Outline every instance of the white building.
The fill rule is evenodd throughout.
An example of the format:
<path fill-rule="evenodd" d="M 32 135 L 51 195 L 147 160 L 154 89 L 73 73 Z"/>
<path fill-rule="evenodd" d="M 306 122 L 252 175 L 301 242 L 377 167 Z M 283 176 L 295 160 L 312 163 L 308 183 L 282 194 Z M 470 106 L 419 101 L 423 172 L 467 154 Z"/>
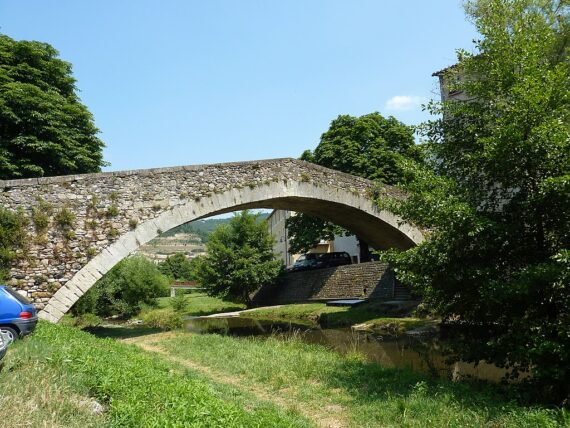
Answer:
<path fill-rule="evenodd" d="M 290 266 L 299 258 L 300 254 L 289 254 L 289 238 L 287 234 L 286 223 L 286 219 L 297 213 L 285 210 L 274 210 L 266 219 L 269 231 L 275 237 L 274 252 L 279 260 L 281 260 L 286 267 Z M 359 263 L 359 254 L 360 254 L 358 241 L 354 235 L 348 236 L 335 236 L 335 239 L 330 241 L 321 241 L 308 252 L 314 253 L 347 252 L 351 257 L 354 263 Z"/>

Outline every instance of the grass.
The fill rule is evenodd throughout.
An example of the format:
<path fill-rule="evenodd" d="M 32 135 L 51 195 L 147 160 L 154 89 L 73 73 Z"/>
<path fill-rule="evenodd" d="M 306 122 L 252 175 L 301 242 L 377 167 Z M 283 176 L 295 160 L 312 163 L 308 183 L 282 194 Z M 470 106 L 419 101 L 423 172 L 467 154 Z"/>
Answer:
<path fill-rule="evenodd" d="M 149 346 L 153 353 L 116 340 L 98 338 L 73 327 L 40 323 L 35 333 L 10 348 L 0 375 L 0 426 L 65 427 L 291 427 L 331 426 L 374 427 L 570 427 L 570 414 L 565 411 L 517 404 L 516 396 L 498 387 L 479 382 L 453 382 L 399 369 L 386 369 L 354 353 L 344 356 L 321 346 L 304 343 L 296 333 L 280 340 L 277 336 L 266 339 L 192 334 L 179 332 L 137 337 L 133 342 Z M 105 411 L 95 415 L 92 407 L 99 402 Z"/>
<path fill-rule="evenodd" d="M 313 303 L 286 305 L 277 307 L 263 308 L 242 314 L 245 317 L 263 320 L 270 320 L 284 322 L 292 322 L 297 324 L 314 325 L 331 328 L 336 327 L 347 327 L 364 324 L 363 328 L 395 335 L 401 334 L 410 329 L 428 326 L 434 326 L 438 323 L 432 320 L 416 318 L 387 316 L 399 311 L 382 303 L 374 302 L 369 302 L 355 307 L 333 307 L 327 306 L 323 303 Z"/>
<path fill-rule="evenodd" d="M 317 413 L 323 409 L 337 417 L 338 426 L 367 427 L 555 427 L 570 426 L 570 414 L 540 407 L 527 407 L 517 404 L 514 396 L 507 396 L 502 388 L 479 382 L 454 382 L 433 378 L 407 370 L 383 368 L 356 355 L 343 356 L 318 345 L 306 344 L 294 336 L 284 341 L 280 339 L 238 338 L 216 335 L 177 334 L 155 343 L 177 359 L 183 358 L 226 376 L 239 379 L 240 384 L 265 388 L 271 396 L 285 398 L 298 402 Z"/>
<path fill-rule="evenodd" d="M 182 315 L 197 316 L 210 315 L 210 314 L 222 312 L 230 312 L 245 309 L 245 305 L 227 301 L 217 298 L 208 296 L 207 294 L 199 292 L 194 292 L 184 295 L 187 301 L 187 305 Z M 159 308 L 165 308 L 170 307 L 170 302 L 172 298 L 168 297 L 158 298 L 157 301 Z"/>
<path fill-rule="evenodd" d="M 134 346 L 107 339 L 100 339 L 72 327 L 48 324 L 41 322 L 33 336 L 14 345 L 5 359 L 5 367 L 0 373 L 0 420 L 2 426 L 67 427 L 272 427 L 299 427 L 312 426 L 307 420 L 295 412 L 287 411 L 230 387 L 213 382 L 199 373 L 161 359 Z M 102 416 L 95 416 L 89 406 L 95 399 L 107 409 Z"/>

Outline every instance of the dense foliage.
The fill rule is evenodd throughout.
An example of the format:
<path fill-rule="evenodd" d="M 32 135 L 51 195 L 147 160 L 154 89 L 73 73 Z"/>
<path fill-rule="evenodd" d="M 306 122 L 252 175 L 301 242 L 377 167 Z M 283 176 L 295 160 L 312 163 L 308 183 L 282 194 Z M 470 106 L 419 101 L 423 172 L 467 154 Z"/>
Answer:
<path fill-rule="evenodd" d="M 308 150 L 302 154 L 301 159 L 333 169 L 388 184 L 395 184 L 401 181 L 403 171 L 400 166 L 402 159 L 422 160 L 421 149 L 415 145 L 412 128 L 404 124 L 393 117 L 385 118 L 377 112 L 358 117 L 341 115 L 331 122 L 329 129 L 322 135 L 319 145 L 312 152 Z M 288 233 L 291 239 L 290 246 L 290 253 L 306 252 L 322 239 L 332 239 L 334 235 L 346 233 L 342 229 L 324 220 L 303 214 L 290 217 L 287 221 Z M 367 247 L 361 243 L 361 248 Z"/>
<path fill-rule="evenodd" d="M 169 256 L 162 262 L 158 266 L 161 273 L 172 279 L 179 281 L 190 281 L 196 279 L 197 259 L 188 260 L 184 253 L 176 253 Z"/>
<path fill-rule="evenodd" d="M 9 269 L 13 261 L 21 255 L 26 246 L 28 238 L 25 227 L 27 222 L 25 215 L 20 212 L 12 212 L 0 206 L 0 281 L 6 280 Z"/>
<path fill-rule="evenodd" d="M 531 370 L 535 391 L 544 399 L 560 401 L 570 399 L 570 208 L 570 24 L 568 3 L 551 0 L 474 0 L 466 3 L 466 9 L 481 35 L 474 53 L 459 51 L 459 63 L 445 72 L 445 79 L 451 90 L 463 93 L 467 101 L 431 102 L 428 108 L 440 118 L 424 124 L 428 155 L 433 162 L 431 170 L 407 163 L 403 165 L 414 182 L 407 186 L 412 195 L 407 202 L 389 206 L 406 218 L 432 229 L 429 240 L 409 252 L 383 255 L 395 265 L 400 279 L 422 291 L 427 302 L 450 323 L 474 327 L 459 340 L 458 355 L 472 361 L 484 359 L 513 369 L 512 376 Z"/>
<path fill-rule="evenodd" d="M 71 310 L 73 314 L 78 315 L 86 313 L 91 313 L 104 317 L 115 315 L 125 318 L 139 313 L 144 305 L 154 306 L 157 297 L 168 295 L 169 280 L 158 270 L 155 264 L 142 256 L 134 256 L 120 262 L 104 276 L 78 300 Z"/>
<path fill-rule="evenodd" d="M 76 173 L 97 172 L 104 164 L 102 156 L 103 143 L 97 136 L 98 131 L 93 122 L 92 115 L 81 102 L 76 92 L 75 82 L 70 64 L 58 58 L 58 52 L 49 44 L 31 41 L 16 41 L 4 35 L 0 35 L 0 179 L 20 178 L 72 174 Z"/>
<path fill-rule="evenodd" d="M 281 263 L 275 259 L 273 251 L 273 237 L 269 234 L 265 222 L 259 222 L 256 215 L 250 213 L 246 210 L 234 216 L 227 225 L 223 225 L 216 229 L 210 236 L 207 255 L 203 258 L 197 269 L 197 274 L 200 284 L 208 290 L 208 294 L 247 304 L 251 303 L 250 294 L 261 286 L 273 282 L 280 273 Z"/>

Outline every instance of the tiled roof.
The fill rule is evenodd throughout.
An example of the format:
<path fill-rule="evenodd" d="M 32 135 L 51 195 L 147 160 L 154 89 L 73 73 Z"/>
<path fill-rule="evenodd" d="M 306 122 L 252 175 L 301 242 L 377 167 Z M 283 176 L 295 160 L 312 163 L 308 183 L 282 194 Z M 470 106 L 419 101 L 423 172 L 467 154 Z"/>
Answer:
<path fill-rule="evenodd" d="M 432 72 L 432 76 L 437 77 L 443 74 L 456 67 L 457 67 L 458 64 L 454 64 L 452 65 L 447 67 L 433 73 Z"/>

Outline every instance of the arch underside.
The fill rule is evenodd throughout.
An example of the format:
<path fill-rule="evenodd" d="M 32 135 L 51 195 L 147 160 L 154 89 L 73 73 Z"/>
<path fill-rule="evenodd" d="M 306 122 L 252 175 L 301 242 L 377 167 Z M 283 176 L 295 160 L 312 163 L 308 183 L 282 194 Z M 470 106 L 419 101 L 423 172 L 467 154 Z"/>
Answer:
<path fill-rule="evenodd" d="M 404 250 L 412 247 L 424 239 L 421 231 L 389 212 L 379 210 L 372 201 L 363 195 L 343 189 L 318 186 L 307 182 L 268 183 L 254 188 L 238 188 L 180 205 L 171 207 L 156 217 L 137 226 L 135 230 L 127 232 L 93 258 L 82 268 L 61 288 L 55 293 L 46 306 L 40 313 L 40 317 L 56 323 L 90 287 L 116 264 L 144 244 L 166 231 L 185 223 L 223 213 L 250 208 L 261 208 L 282 209 L 306 213 L 328 220 L 343 227 L 367 241 L 371 246 L 377 249 L 398 248 Z"/>
<path fill-rule="evenodd" d="M 209 214 L 201 218 L 247 209 L 273 209 L 286 210 L 304 213 L 326 220 L 343 227 L 352 233 L 362 238 L 374 248 L 380 250 L 394 248 L 405 250 L 416 245 L 412 239 L 399 229 L 371 214 L 354 207 L 331 201 L 326 201 L 300 197 L 283 197 L 243 204 Z"/>

